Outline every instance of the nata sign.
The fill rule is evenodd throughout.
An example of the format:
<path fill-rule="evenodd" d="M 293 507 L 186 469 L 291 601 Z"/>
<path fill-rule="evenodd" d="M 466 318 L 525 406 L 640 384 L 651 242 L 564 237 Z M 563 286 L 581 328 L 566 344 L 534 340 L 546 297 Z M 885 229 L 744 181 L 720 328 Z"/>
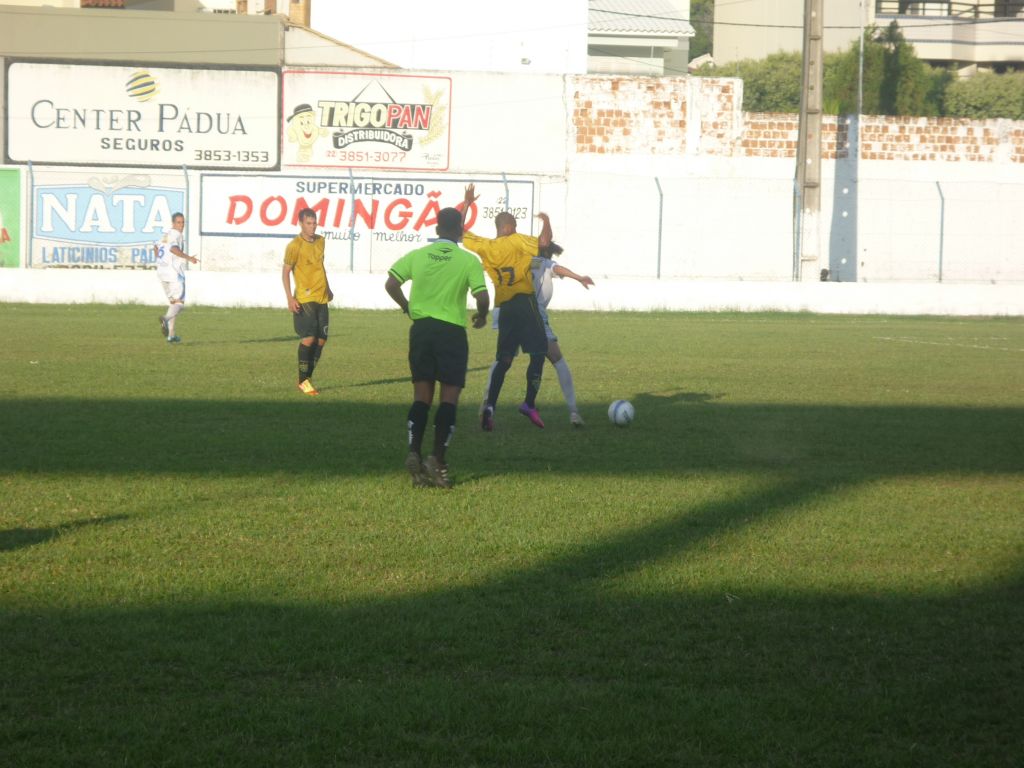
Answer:
<path fill-rule="evenodd" d="M 7 125 L 6 162 L 15 163 L 134 167 L 215 168 L 269 170 L 278 168 L 278 72 L 265 69 L 205 69 L 135 65 L 77 64 L 20 61 L 7 66 Z"/>
<path fill-rule="evenodd" d="M 84 174 L 80 171 L 40 169 L 33 174 L 32 200 L 33 208 L 29 262 L 30 267 L 127 268 L 145 268 L 154 266 L 153 243 L 171 226 L 173 213 L 186 211 L 185 179 L 182 174 L 100 173 Z"/>

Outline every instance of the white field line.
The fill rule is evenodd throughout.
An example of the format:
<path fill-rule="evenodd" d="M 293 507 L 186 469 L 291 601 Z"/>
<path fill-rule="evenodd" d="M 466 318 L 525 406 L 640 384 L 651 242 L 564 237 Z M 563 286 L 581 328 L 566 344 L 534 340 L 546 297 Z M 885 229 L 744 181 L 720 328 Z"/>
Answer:
<path fill-rule="evenodd" d="M 1019 348 L 995 346 L 990 344 L 977 344 L 959 343 L 951 341 L 929 341 L 907 337 L 877 336 L 873 339 L 879 340 L 906 343 L 910 343 L 940 346 L 1002 351 L 1013 352 L 1024 352 L 1024 348 Z"/>

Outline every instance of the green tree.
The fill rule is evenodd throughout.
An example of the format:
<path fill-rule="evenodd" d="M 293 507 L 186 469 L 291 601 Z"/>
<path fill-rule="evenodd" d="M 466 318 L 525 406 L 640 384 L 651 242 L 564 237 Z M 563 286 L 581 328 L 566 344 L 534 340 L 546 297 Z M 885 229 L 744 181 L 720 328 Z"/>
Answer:
<path fill-rule="evenodd" d="M 885 51 L 883 59 L 884 65 L 880 98 L 881 114 L 894 115 L 921 115 L 936 114 L 932 106 L 926 103 L 926 98 L 929 88 L 926 66 L 916 55 L 911 44 L 907 43 L 896 21 L 894 19 L 877 40 L 883 45 Z"/>
<path fill-rule="evenodd" d="M 691 0 L 690 7 L 690 21 L 695 31 L 695 35 L 690 42 L 689 56 L 691 60 L 705 54 L 713 53 L 713 38 L 714 0 Z"/>
<path fill-rule="evenodd" d="M 979 118 L 1003 117 L 1024 120 L 1024 73 L 1000 75 L 980 75 L 968 80 L 957 81 L 951 68 L 932 68 L 919 59 L 894 22 L 885 29 L 870 27 L 865 29 L 863 43 L 863 73 L 860 112 L 867 115 L 930 116 L 946 115 Z M 799 112 L 803 56 L 799 53 L 776 53 L 763 60 L 741 60 L 718 67 L 703 66 L 697 75 L 741 78 L 744 84 L 743 109 L 755 112 Z M 861 59 L 860 45 L 855 40 L 844 53 L 826 54 L 824 63 L 823 108 L 833 114 L 857 114 Z"/>
<path fill-rule="evenodd" d="M 825 54 L 824 101 L 826 110 L 835 114 L 856 114 L 858 110 L 858 91 L 860 84 L 860 46 L 855 40 L 844 53 Z M 864 58 L 862 104 L 861 109 L 864 114 L 880 114 L 880 96 L 882 89 L 882 76 L 884 69 L 884 48 L 871 39 L 872 30 L 866 30 L 864 38 Z"/>
<path fill-rule="evenodd" d="M 703 67 L 698 74 L 725 77 L 737 77 L 743 80 L 743 109 L 754 112 L 799 112 L 802 70 L 802 54 L 779 52 L 760 60 L 749 59 L 733 62 L 721 67 Z"/>
<path fill-rule="evenodd" d="M 1024 120 L 1024 73 L 979 73 L 968 79 L 952 81 L 946 89 L 945 113 L 950 116 L 978 119 L 997 118 L 1007 118 L 1017 120 Z"/>
<path fill-rule="evenodd" d="M 861 110 L 862 114 L 897 115 L 938 115 L 942 113 L 944 88 L 953 76 L 947 70 L 931 68 L 917 57 L 912 46 L 906 42 L 898 26 L 894 23 L 882 31 L 873 26 L 865 30 L 863 42 L 863 81 Z M 860 75 L 860 45 L 855 41 L 845 52 L 826 56 L 826 73 L 824 87 L 825 104 L 838 114 L 852 114 L 858 112 L 858 82 Z"/>

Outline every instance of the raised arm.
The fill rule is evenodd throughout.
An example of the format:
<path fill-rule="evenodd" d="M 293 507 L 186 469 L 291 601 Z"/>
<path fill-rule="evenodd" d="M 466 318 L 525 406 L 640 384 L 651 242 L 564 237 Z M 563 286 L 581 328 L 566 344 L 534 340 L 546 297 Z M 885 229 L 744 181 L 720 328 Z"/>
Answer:
<path fill-rule="evenodd" d="M 538 238 L 538 243 L 539 247 L 544 248 L 550 244 L 553 238 L 552 230 L 549 217 L 546 213 L 541 212 L 536 215 L 542 220 L 542 228 Z"/>
<path fill-rule="evenodd" d="M 559 264 L 555 264 L 552 271 L 555 275 L 561 278 L 568 277 L 576 280 L 582 284 L 588 291 L 590 286 L 594 285 L 594 281 L 588 276 L 584 275 L 582 276 Z"/>
<path fill-rule="evenodd" d="M 462 220 L 463 228 L 465 228 L 466 217 L 470 206 L 480 197 L 475 192 L 475 185 L 471 182 L 465 188 L 462 212 Z"/>

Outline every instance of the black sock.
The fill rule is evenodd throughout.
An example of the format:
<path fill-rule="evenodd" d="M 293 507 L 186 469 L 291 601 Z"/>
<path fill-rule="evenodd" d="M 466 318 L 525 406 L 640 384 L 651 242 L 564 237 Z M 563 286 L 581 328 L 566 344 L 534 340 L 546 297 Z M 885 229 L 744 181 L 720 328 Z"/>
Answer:
<path fill-rule="evenodd" d="M 409 450 L 421 456 L 422 442 L 427 424 L 429 411 L 429 407 L 426 402 L 418 401 L 414 401 L 408 412 L 407 418 L 408 440 Z"/>
<path fill-rule="evenodd" d="M 323 345 L 319 344 L 316 340 L 311 348 L 313 352 L 309 370 L 309 378 L 312 378 L 313 373 L 323 351 Z"/>
<path fill-rule="evenodd" d="M 505 376 L 511 365 L 511 359 L 505 360 L 499 359 L 492 373 L 491 384 L 488 394 L 488 403 L 495 407 L 504 381 Z"/>
<path fill-rule="evenodd" d="M 451 403 L 442 402 L 439 406 L 435 415 L 434 430 L 434 455 L 443 462 L 446 449 L 454 436 L 456 417 L 456 406 Z"/>
<path fill-rule="evenodd" d="M 527 384 L 525 402 L 530 408 L 534 408 L 536 399 L 540 387 L 545 356 L 541 355 L 531 355 L 529 364 L 527 370 Z"/>
<path fill-rule="evenodd" d="M 305 380 L 310 378 L 312 374 L 313 364 L 313 357 L 314 353 L 312 347 L 300 343 L 298 349 L 298 374 L 300 383 Z"/>

